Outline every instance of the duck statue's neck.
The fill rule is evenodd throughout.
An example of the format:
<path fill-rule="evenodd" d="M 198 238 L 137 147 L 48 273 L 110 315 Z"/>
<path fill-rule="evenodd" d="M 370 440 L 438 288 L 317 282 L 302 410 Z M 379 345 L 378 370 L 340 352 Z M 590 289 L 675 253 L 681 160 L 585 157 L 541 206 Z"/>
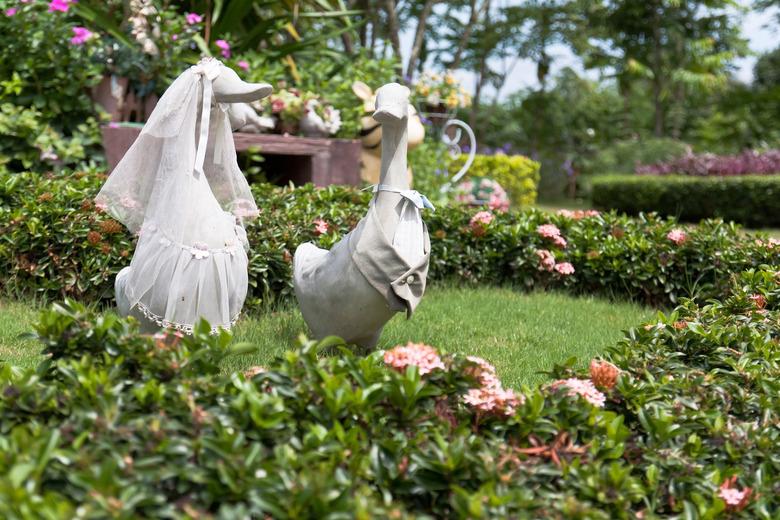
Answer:
<path fill-rule="evenodd" d="M 408 129 L 407 118 L 405 117 L 396 122 L 383 124 L 382 133 L 382 151 L 380 175 L 380 184 L 403 190 L 410 190 L 410 185 L 407 167 Z"/>

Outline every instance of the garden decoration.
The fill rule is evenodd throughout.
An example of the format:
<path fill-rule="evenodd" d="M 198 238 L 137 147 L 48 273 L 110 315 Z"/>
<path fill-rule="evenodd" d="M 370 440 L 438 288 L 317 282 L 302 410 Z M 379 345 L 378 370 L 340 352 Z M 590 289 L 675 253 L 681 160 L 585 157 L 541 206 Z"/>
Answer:
<path fill-rule="evenodd" d="M 330 335 L 341 336 L 345 341 L 368 347 L 375 345 L 384 326 L 396 312 L 405 311 L 410 318 L 424 293 L 429 262 L 430 242 L 427 229 L 421 217 L 421 209 L 433 207 L 425 197 L 410 189 L 406 158 L 408 137 L 409 89 L 395 82 L 378 89 L 374 118 L 382 127 L 382 157 L 380 183 L 374 187 L 375 194 L 369 205 L 368 212 L 358 225 L 329 251 L 318 248 L 312 243 L 304 243 L 297 248 L 294 257 L 293 276 L 296 296 L 304 318 L 314 335 L 320 338 Z"/>
<path fill-rule="evenodd" d="M 234 131 L 248 133 L 260 133 L 269 131 L 274 128 L 275 123 L 271 118 L 260 116 L 249 103 L 231 103 L 228 107 L 228 114 L 232 130 Z"/>
<path fill-rule="evenodd" d="M 459 108 L 466 108 L 471 105 L 471 97 L 455 78 L 450 70 L 443 75 L 436 73 L 424 72 L 414 86 L 414 94 L 416 102 L 420 106 L 419 114 L 431 123 L 431 127 L 447 147 L 450 154 L 453 159 L 461 155 L 462 149 L 460 144 L 464 137 L 464 132 L 468 142 L 468 156 L 465 162 L 461 167 L 440 189 L 441 193 L 446 194 L 465 176 L 474 160 L 477 148 L 475 134 L 468 124 L 455 118 L 455 111 Z"/>
<path fill-rule="evenodd" d="M 375 185 L 380 179 L 381 159 L 382 125 L 377 123 L 371 116 L 375 109 L 376 98 L 372 89 L 362 81 L 357 81 L 352 84 L 352 89 L 356 96 L 363 101 L 366 116 L 361 119 L 361 140 L 363 147 L 361 158 L 361 179 Z M 408 108 L 409 112 L 408 121 L 408 148 L 414 148 L 423 142 L 425 135 L 425 129 L 415 108 L 410 104 Z M 410 180 L 412 177 L 412 172 L 409 168 L 408 173 Z"/>
<path fill-rule="evenodd" d="M 271 87 L 265 84 L 249 84 L 240 80 L 236 73 L 213 58 L 206 58 L 180 75 L 163 95 L 137 140 L 117 166 L 96 197 L 96 204 L 140 237 L 130 265 L 121 270 L 115 280 L 116 301 L 120 314 L 136 316 L 145 332 L 168 326 L 189 334 L 200 317 L 208 320 L 214 328 L 229 328 L 239 316 L 248 288 L 246 237 L 242 219 L 257 216 L 258 211 L 248 185 L 237 164 L 226 103 L 251 101 L 269 95 Z"/>

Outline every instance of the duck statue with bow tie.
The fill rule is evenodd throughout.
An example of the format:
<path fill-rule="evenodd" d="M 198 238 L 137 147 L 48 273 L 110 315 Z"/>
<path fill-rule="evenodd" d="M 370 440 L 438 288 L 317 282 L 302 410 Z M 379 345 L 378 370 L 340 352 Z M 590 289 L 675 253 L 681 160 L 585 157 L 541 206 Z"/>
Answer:
<path fill-rule="evenodd" d="M 425 292 L 430 250 L 430 240 L 421 213 L 424 208 L 434 209 L 426 198 L 410 188 L 407 164 L 409 88 L 392 82 L 377 90 L 376 109 L 372 117 L 382 125 L 382 154 L 379 184 L 374 187 L 374 194 L 366 214 L 356 227 L 329 250 L 320 249 L 312 243 L 304 243 L 297 248 L 294 257 L 294 281 L 295 293 L 304 319 L 316 338 L 335 335 L 348 342 L 367 347 L 375 346 L 385 324 L 398 312 L 404 312 L 410 318 Z"/>
<path fill-rule="evenodd" d="M 204 317 L 216 331 L 220 328 L 230 328 L 239 315 L 248 290 L 247 253 L 248 245 L 243 225 L 246 219 L 256 217 L 259 213 L 246 180 L 237 164 L 228 104 L 249 102 L 267 96 L 272 90 L 268 84 L 252 84 L 241 81 L 235 72 L 214 58 L 205 58 L 179 76 L 163 95 L 137 139 L 111 174 L 96 198 L 96 206 L 121 222 L 139 238 L 132 260 L 116 277 L 115 290 L 120 315 L 132 315 L 140 321 L 142 331 L 149 332 L 165 327 L 191 333 L 196 322 Z"/>

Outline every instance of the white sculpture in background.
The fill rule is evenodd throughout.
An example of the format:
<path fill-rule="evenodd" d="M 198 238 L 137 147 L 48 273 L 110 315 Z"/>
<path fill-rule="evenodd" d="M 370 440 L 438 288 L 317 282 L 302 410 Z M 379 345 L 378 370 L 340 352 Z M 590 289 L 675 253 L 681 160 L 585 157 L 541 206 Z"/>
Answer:
<path fill-rule="evenodd" d="M 421 209 L 432 207 L 425 197 L 412 190 L 407 172 L 407 152 L 409 105 L 409 88 L 392 82 L 377 91 L 374 119 L 382 125 L 382 155 L 380 180 L 367 213 L 357 226 L 329 251 L 321 249 L 310 243 L 299 245 L 294 256 L 294 283 L 296 296 L 304 318 L 314 335 L 319 338 L 331 335 L 338 335 L 348 342 L 370 347 L 376 344 L 383 327 L 396 312 L 403 311 L 410 317 L 424 294 L 429 260 L 430 243 L 427 229 L 421 217 Z"/>
<path fill-rule="evenodd" d="M 170 327 L 189 333 L 200 318 L 208 319 L 215 332 L 220 327 L 229 328 L 240 314 L 248 288 L 247 253 L 248 245 L 242 219 L 257 217 L 258 211 L 248 185 L 237 164 L 227 104 L 252 101 L 270 95 L 271 85 L 245 83 L 231 70 L 212 58 L 206 58 L 180 75 L 163 95 L 138 138 L 114 170 L 96 198 L 96 204 L 140 236 L 131 263 L 118 274 L 115 283 L 117 305 L 121 315 L 132 315 L 138 319 L 144 332 Z"/>

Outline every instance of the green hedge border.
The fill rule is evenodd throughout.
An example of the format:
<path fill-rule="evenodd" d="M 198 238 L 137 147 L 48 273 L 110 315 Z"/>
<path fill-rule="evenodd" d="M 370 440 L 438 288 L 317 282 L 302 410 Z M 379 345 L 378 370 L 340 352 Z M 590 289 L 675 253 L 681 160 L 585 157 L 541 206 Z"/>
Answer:
<path fill-rule="evenodd" d="M 615 210 L 634 216 L 642 212 L 657 212 L 663 215 L 676 217 L 684 221 L 693 222 L 708 218 L 722 218 L 753 227 L 780 227 L 780 176 L 761 176 L 755 175 L 726 177 L 611 175 L 593 177 L 592 184 L 592 202 L 599 209 Z"/>

